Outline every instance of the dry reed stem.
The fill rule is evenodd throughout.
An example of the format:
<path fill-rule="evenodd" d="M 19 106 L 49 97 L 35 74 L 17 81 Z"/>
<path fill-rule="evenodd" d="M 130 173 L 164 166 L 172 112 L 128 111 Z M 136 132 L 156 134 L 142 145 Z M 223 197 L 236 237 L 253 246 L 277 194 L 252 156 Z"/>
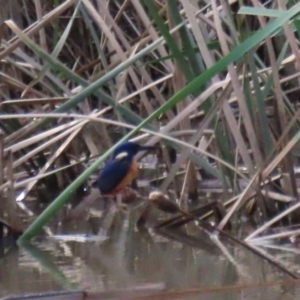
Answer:
<path fill-rule="evenodd" d="M 46 39 L 47 41 L 45 29 L 43 26 L 39 31 L 39 35 L 40 43 L 41 48 L 47 51 L 47 48 L 48 50 Z M 36 9 L 37 21 L 40 22 L 42 21 L 43 15 L 41 1 L 39 0 L 34 0 L 35 7 Z"/>
<path fill-rule="evenodd" d="M 21 118 L 40 118 L 44 117 L 55 118 L 72 118 L 85 119 L 85 122 L 91 121 L 100 122 L 121 126 L 131 129 L 135 127 L 126 123 L 123 123 L 112 120 L 101 118 L 92 117 L 83 115 L 63 113 L 48 113 L 44 114 L 30 114 L 22 115 L 24 114 L 18 115 L 0 115 L 0 119 Z M 162 138 L 176 143 L 182 146 L 187 147 L 191 150 L 201 153 L 219 162 L 241 176 L 242 178 L 246 179 L 248 178 L 235 168 L 234 168 L 229 164 L 218 157 L 212 154 L 191 145 L 190 144 L 172 137 L 162 133 L 163 130 L 157 132 L 142 128 L 141 131 L 149 133 L 155 136 L 159 140 Z M 155 145 L 150 140 L 146 145 Z"/>
<path fill-rule="evenodd" d="M 300 229 L 295 229 L 297 230 L 288 230 L 283 232 L 267 235 L 249 240 L 248 242 L 252 244 L 262 244 L 268 242 L 268 240 L 287 237 L 299 236 L 300 232 Z"/>
<path fill-rule="evenodd" d="M 65 0 L 63 3 L 44 16 L 42 21 L 38 22 L 38 21 L 33 24 L 24 30 L 24 34 L 25 33 L 29 36 L 34 34 L 57 18 L 73 5 L 73 4 L 77 2 L 77 0 Z M 4 58 L 12 53 L 16 48 L 20 46 L 22 42 L 21 41 L 18 37 L 14 37 L 7 43 L 8 47 L 0 53 L 0 60 L 4 59 Z"/>
<path fill-rule="evenodd" d="M 258 166 L 262 164 L 262 157 L 256 137 L 255 132 L 250 115 L 249 111 L 246 105 L 244 94 L 242 88 L 238 79 L 238 75 L 233 64 L 228 66 L 228 73 L 231 79 L 233 89 L 238 101 L 240 112 L 242 116 L 244 124 L 251 147 L 254 154 L 253 156 L 256 164 Z M 223 35 L 223 31 L 219 14 L 218 14 L 216 2 L 215 0 L 211 1 L 214 15 L 214 19 L 219 40 L 221 45 L 222 51 L 225 55 L 229 53 L 229 48 L 227 43 Z M 253 175 L 254 173 L 253 164 L 251 161 L 251 165 L 247 165 L 249 168 L 249 173 Z"/>
<path fill-rule="evenodd" d="M 54 154 L 50 157 L 45 165 L 40 170 L 38 174 L 38 176 L 40 176 L 44 174 L 51 166 L 55 161 L 63 152 L 69 145 L 72 141 L 78 134 L 82 129 L 82 126 L 81 126 L 72 132 L 66 140 L 62 143 L 60 147 L 58 147 Z M 38 181 L 36 179 L 35 181 L 31 181 L 27 186 L 23 192 L 23 197 L 24 199 Z"/>

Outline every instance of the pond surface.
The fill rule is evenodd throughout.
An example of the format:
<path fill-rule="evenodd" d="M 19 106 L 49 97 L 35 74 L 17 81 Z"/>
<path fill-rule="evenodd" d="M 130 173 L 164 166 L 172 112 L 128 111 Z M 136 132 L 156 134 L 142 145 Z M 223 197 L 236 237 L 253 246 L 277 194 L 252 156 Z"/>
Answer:
<path fill-rule="evenodd" d="M 93 233 L 95 224 L 84 220 L 70 222 L 66 225 L 55 227 L 55 236 L 37 240 L 33 243 L 21 247 L 2 244 L 0 266 L 0 297 L 32 293 L 56 292 L 70 290 L 86 290 L 92 295 L 100 294 L 92 299 L 220 299 L 297 299 L 300 294 L 300 281 L 294 281 L 280 270 L 244 248 L 211 237 L 196 226 L 158 232 L 152 230 L 139 232 L 135 227 L 135 214 L 119 212 L 110 228 L 109 238 L 101 238 Z M 298 249 L 285 248 L 278 250 L 273 249 L 271 253 L 287 268 L 296 273 L 300 270 L 300 258 Z M 68 296 L 59 299 L 84 299 Z M 64 231 L 72 234 L 65 235 Z"/>

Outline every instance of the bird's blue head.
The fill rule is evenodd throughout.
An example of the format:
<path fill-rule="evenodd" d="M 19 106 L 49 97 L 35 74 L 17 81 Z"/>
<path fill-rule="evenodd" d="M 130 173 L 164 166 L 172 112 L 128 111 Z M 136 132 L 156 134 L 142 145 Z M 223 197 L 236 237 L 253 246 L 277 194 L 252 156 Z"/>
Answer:
<path fill-rule="evenodd" d="M 154 149 L 154 147 L 152 146 L 143 146 L 133 142 L 125 142 L 121 144 L 114 150 L 112 157 L 112 159 L 119 159 L 124 157 L 131 158 L 135 156 L 139 151 L 144 151 Z"/>

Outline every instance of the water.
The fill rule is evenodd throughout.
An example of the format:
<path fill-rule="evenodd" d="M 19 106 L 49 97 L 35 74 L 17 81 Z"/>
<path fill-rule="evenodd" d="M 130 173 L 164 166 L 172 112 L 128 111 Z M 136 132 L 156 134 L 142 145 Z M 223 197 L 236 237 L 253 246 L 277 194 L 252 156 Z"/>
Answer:
<path fill-rule="evenodd" d="M 95 223 L 83 220 L 70 223 L 55 228 L 56 237 L 43 238 L 35 241 L 33 245 L 26 245 L 22 247 L 2 245 L 0 265 L 0 298 L 8 295 L 71 290 L 86 290 L 92 294 L 101 292 L 101 299 L 209 299 L 296 299 L 299 294 L 299 284 L 291 281 L 289 276 L 242 247 L 230 244 L 218 239 L 211 239 L 206 233 L 195 226 L 164 232 L 147 231 L 139 232 L 135 227 L 136 218 L 134 214 L 118 212 L 115 217 L 109 232 L 109 238 L 100 238 L 94 234 Z M 298 272 L 300 260 L 299 251 L 295 248 L 293 252 L 273 249 L 271 254 L 276 255 L 280 254 L 280 261 L 293 271 Z M 71 296 L 63 299 L 76 299 Z M 82 235 L 88 231 L 88 236 Z M 65 232 L 72 233 L 65 236 Z"/>

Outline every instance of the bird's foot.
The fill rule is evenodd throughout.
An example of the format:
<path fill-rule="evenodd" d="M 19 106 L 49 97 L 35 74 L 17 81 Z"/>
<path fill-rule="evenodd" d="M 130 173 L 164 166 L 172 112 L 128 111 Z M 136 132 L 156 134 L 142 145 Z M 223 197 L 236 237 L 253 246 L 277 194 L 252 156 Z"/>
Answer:
<path fill-rule="evenodd" d="M 127 205 L 123 203 L 123 195 L 120 193 L 116 195 L 116 205 L 117 209 L 122 211 L 125 212 L 127 211 Z"/>

